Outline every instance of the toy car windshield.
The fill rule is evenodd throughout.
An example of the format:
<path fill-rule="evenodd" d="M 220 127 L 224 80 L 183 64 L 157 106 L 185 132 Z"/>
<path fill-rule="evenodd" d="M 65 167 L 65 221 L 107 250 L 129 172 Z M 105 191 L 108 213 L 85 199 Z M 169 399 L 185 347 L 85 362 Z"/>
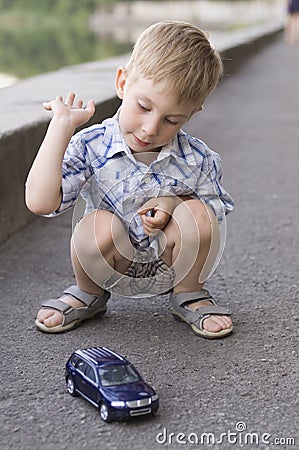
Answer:
<path fill-rule="evenodd" d="M 129 364 L 123 364 L 125 365 L 109 366 L 104 367 L 98 369 L 102 385 L 106 387 L 111 386 L 127 384 L 137 382 L 140 380 L 140 377 L 133 367 Z"/>

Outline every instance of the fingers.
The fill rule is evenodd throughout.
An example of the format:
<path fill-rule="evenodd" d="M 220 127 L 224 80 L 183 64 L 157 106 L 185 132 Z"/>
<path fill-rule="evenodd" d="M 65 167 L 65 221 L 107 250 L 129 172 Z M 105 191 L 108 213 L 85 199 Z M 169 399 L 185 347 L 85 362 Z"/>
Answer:
<path fill-rule="evenodd" d="M 144 208 L 144 207 L 138 210 L 138 212 L 139 215 L 146 215 L 152 211 L 154 211 L 152 207 L 150 207 Z"/>
<path fill-rule="evenodd" d="M 149 224 L 143 223 L 143 225 L 144 233 L 149 236 L 153 236 L 157 235 L 160 231 L 160 228 L 156 227 L 151 224 Z"/>
<path fill-rule="evenodd" d="M 93 116 L 95 112 L 95 105 L 93 100 L 89 100 L 87 104 L 86 108 L 83 108 L 83 100 L 79 99 L 75 101 L 77 95 L 73 92 L 69 92 L 65 100 L 65 102 L 63 97 L 64 96 L 58 95 L 55 100 L 47 102 L 43 102 L 43 108 L 46 110 L 51 111 L 56 105 L 60 103 L 61 104 L 68 107 L 70 109 L 84 109 L 87 113 L 89 117 L 89 118 Z"/>
<path fill-rule="evenodd" d="M 63 97 L 60 95 L 57 96 L 54 100 L 47 102 L 43 102 L 43 108 L 47 110 L 52 110 L 57 102 L 60 103 L 70 106 L 72 106 L 72 105 L 74 98 L 72 100 L 72 96 L 69 94 L 67 98 L 65 104 Z M 75 95 L 74 93 L 73 95 Z"/>
<path fill-rule="evenodd" d="M 83 104 L 83 101 L 80 99 L 79 99 L 75 102 L 76 95 L 75 93 L 71 91 L 68 95 L 65 102 L 67 106 L 78 108 L 82 108 Z M 62 97 L 61 96 L 61 101 L 63 101 Z"/>
<path fill-rule="evenodd" d="M 167 224 L 170 218 L 169 214 L 163 211 L 150 209 L 150 211 L 153 211 L 154 215 L 152 216 L 147 215 L 149 214 L 140 214 L 143 225 L 144 231 L 146 234 L 150 234 L 152 235 L 156 234 L 160 231 L 158 230 L 163 230 Z"/>
<path fill-rule="evenodd" d="M 152 210 L 158 205 L 157 198 L 152 198 L 150 199 L 144 203 L 144 205 L 138 210 L 138 214 L 145 214 L 150 211 Z"/>
<path fill-rule="evenodd" d="M 50 111 L 52 109 L 51 102 L 43 102 L 43 104 L 42 104 L 44 109 Z"/>
<path fill-rule="evenodd" d="M 65 102 L 66 105 L 72 108 L 77 108 L 81 109 L 83 106 L 83 101 L 80 99 L 76 100 L 76 103 L 75 101 L 76 95 L 72 90 L 67 96 Z M 63 98 L 60 96 L 58 96 L 57 99 L 63 102 Z"/>
<path fill-rule="evenodd" d="M 149 219 L 152 219 L 145 214 L 140 214 L 140 215 L 142 222 L 144 231 L 148 236 L 154 230 L 155 226 Z"/>
<path fill-rule="evenodd" d="M 155 209 L 157 210 L 154 210 L 154 215 L 152 216 L 146 216 L 147 222 L 153 225 L 153 227 L 163 229 L 168 222 L 170 218 L 170 215 L 166 212 L 159 209 Z"/>
<path fill-rule="evenodd" d="M 94 115 L 95 111 L 95 104 L 93 100 L 89 100 L 86 107 L 86 110 L 89 114 L 91 118 Z"/>
<path fill-rule="evenodd" d="M 71 91 L 71 93 L 70 91 L 68 95 L 67 95 L 65 103 L 69 106 L 73 106 L 75 98 L 75 93 Z"/>

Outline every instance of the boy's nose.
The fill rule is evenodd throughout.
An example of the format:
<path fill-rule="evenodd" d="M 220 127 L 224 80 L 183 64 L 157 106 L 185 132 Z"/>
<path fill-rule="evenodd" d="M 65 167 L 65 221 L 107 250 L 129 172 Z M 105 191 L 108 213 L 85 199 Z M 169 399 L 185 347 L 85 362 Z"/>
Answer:
<path fill-rule="evenodd" d="M 146 135 L 151 136 L 157 136 L 159 131 L 159 124 L 157 120 L 150 120 L 146 122 L 145 122 L 142 127 L 142 130 Z"/>

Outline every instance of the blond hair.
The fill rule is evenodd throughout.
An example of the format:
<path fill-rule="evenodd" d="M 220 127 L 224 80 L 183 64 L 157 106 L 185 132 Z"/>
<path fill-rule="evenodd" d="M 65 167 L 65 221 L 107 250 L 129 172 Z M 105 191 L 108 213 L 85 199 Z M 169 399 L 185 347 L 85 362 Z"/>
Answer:
<path fill-rule="evenodd" d="M 164 82 L 168 90 L 175 94 L 178 102 L 187 100 L 194 103 L 194 112 L 200 110 L 207 97 L 215 88 L 223 73 L 223 66 L 220 55 L 211 45 L 205 33 L 195 26 L 181 21 L 163 21 L 152 25 L 140 35 L 134 47 L 126 68 L 128 79 L 133 81 L 140 75 L 147 79 L 151 79 L 155 83 Z"/>

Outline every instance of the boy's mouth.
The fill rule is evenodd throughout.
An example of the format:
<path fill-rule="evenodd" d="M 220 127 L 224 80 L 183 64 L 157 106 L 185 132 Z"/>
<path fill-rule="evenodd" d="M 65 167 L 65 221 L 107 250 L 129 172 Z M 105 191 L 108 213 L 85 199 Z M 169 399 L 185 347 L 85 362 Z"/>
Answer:
<path fill-rule="evenodd" d="M 143 141 L 138 138 L 135 134 L 131 134 L 133 135 L 133 139 L 135 140 L 136 144 L 140 146 L 145 147 L 151 144 L 148 142 Z"/>

